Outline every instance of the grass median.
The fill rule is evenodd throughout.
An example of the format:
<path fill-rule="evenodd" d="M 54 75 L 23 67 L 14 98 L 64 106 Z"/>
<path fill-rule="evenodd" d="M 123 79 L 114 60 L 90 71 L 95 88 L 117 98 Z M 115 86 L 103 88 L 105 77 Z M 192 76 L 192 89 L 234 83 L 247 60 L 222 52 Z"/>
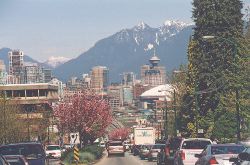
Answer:
<path fill-rule="evenodd" d="M 103 155 L 104 148 L 102 148 L 97 145 L 89 145 L 79 150 L 79 156 L 80 160 L 78 164 L 79 165 L 85 165 L 90 164 L 101 158 Z M 63 164 L 66 165 L 72 165 L 74 164 L 73 154 L 73 150 L 69 150 L 65 152 L 62 155 L 61 159 Z"/>

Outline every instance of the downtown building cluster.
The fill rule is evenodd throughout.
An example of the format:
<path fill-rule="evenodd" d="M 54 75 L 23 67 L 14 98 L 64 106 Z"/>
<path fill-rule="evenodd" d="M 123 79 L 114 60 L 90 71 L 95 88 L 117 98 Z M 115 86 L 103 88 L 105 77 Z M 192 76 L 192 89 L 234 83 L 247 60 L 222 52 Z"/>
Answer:
<path fill-rule="evenodd" d="M 52 73 L 51 69 L 47 68 L 41 66 L 36 63 L 26 62 L 24 60 L 24 55 L 23 51 L 17 50 L 13 50 L 9 52 L 8 51 L 9 65 L 7 70 L 6 67 L 3 61 L 1 59 L 0 62 L 0 84 L 23 84 L 42 83 L 46 83 L 52 80 Z"/>

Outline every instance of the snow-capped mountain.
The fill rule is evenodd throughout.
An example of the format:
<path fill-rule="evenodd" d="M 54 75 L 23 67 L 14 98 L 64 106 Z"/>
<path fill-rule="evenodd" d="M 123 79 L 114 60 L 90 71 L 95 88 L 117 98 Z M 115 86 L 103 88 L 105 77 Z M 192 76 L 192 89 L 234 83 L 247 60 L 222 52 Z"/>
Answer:
<path fill-rule="evenodd" d="M 119 75 L 125 72 L 134 72 L 139 75 L 141 66 L 148 63 L 148 61 L 154 52 L 155 51 L 157 56 L 161 59 L 160 64 L 166 67 L 167 71 L 170 71 L 175 68 L 179 67 L 179 65 L 187 62 L 187 54 L 186 56 L 188 42 L 189 38 L 192 34 L 192 25 L 179 21 L 165 21 L 162 26 L 155 28 L 150 26 L 143 22 L 141 22 L 137 25 L 131 28 L 122 29 L 122 30 L 108 37 L 98 41 L 93 47 L 76 58 L 69 61 L 55 68 L 54 72 L 57 77 L 63 80 L 67 80 L 72 76 L 79 76 L 83 73 L 88 73 L 93 66 L 101 65 L 109 67 L 110 82 L 116 82 L 120 81 Z"/>
<path fill-rule="evenodd" d="M 61 65 L 70 60 L 70 58 L 63 57 L 57 56 L 59 57 L 51 56 L 48 60 L 44 62 L 46 64 L 53 68 L 55 68 Z"/>

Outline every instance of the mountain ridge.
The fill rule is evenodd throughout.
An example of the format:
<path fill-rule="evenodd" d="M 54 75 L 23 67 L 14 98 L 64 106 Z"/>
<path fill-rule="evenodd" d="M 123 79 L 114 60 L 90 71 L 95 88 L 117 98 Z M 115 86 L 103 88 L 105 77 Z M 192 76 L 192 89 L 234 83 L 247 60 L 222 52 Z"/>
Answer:
<path fill-rule="evenodd" d="M 180 64 L 184 64 L 188 61 L 186 55 L 188 40 L 192 33 L 192 25 L 186 24 L 169 24 L 156 28 L 152 28 L 143 22 L 132 28 L 123 29 L 110 36 L 109 36 L 98 41 L 88 51 L 84 52 L 77 57 L 61 65 L 54 69 L 55 76 L 64 81 L 68 80 L 71 76 L 80 76 L 84 73 L 89 73 L 92 67 L 100 65 L 107 66 L 110 71 L 110 78 L 111 82 L 116 82 L 120 80 L 120 73 L 131 71 L 139 75 L 141 66 L 148 63 L 148 61 L 153 54 L 153 47 L 155 50 L 157 55 L 161 60 L 159 65 L 165 66 L 168 72 L 175 68 L 178 68 Z"/>

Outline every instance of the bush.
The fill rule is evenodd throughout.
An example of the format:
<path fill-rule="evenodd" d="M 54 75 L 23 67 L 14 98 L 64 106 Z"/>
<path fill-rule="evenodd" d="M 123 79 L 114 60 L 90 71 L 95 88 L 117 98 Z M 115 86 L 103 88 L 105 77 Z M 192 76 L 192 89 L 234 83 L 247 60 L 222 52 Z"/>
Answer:
<path fill-rule="evenodd" d="M 98 159 L 102 157 L 103 151 L 104 149 L 100 147 L 97 145 L 90 145 L 88 146 L 87 146 L 82 149 L 81 148 L 79 152 L 80 162 L 78 163 L 83 163 L 87 164 L 94 161 L 94 160 Z M 73 150 L 71 149 L 62 154 L 61 160 L 63 160 L 64 164 L 72 164 L 73 160 Z"/>

